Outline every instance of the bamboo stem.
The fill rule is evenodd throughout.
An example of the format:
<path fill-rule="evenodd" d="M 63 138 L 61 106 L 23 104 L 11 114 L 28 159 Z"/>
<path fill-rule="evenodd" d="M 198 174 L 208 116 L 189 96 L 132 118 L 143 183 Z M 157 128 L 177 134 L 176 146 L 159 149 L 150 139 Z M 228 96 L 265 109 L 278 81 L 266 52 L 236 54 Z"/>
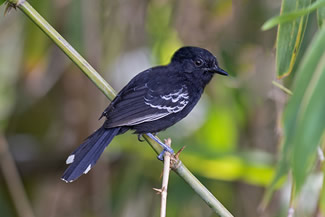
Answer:
<path fill-rule="evenodd" d="M 104 94 L 109 100 L 113 100 L 115 98 L 116 94 L 115 90 L 101 77 L 98 73 L 79 53 L 59 34 L 40 14 L 26 1 L 18 5 L 18 8 L 29 18 L 51 39 L 81 70 Z"/>
<path fill-rule="evenodd" d="M 191 187 L 206 203 L 213 211 L 222 217 L 233 217 L 233 215 L 220 203 L 204 185 L 192 174 L 180 160 L 178 160 L 175 164 L 171 166 L 174 171 L 181 177 L 182 177 L 184 181 L 188 183 Z"/>
<path fill-rule="evenodd" d="M 8 187 L 11 196 L 15 206 L 17 210 L 18 216 L 23 217 L 35 217 L 33 210 L 27 196 L 17 168 L 14 160 L 8 148 L 8 144 L 6 140 L 2 134 L 0 134 L 0 167 L 2 171 L 4 179 Z"/>

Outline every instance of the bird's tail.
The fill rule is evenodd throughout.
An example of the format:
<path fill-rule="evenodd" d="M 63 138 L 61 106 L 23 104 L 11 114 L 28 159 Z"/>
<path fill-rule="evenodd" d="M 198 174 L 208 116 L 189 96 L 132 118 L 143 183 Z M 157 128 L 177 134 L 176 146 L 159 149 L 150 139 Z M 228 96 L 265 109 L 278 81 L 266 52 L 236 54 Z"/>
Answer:
<path fill-rule="evenodd" d="M 66 164 L 70 164 L 64 173 L 61 179 L 66 182 L 71 182 L 78 178 L 83 174 L 88 173 L 90 169 L 94 166 L 102 153 L 106 147 L 111 141 L 119 132 L 120 128 L 118 127 L 116 128 L 106 129 L 102 126 L 85 140 L 75 151 L 70 154 L 66 161 Z"/>

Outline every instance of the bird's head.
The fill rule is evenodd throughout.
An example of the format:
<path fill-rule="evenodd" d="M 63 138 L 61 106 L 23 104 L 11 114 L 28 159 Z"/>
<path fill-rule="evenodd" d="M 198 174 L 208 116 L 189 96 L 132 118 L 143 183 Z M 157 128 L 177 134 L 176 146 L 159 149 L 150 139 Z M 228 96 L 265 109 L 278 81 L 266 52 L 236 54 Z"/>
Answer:
<path fill-rule="evenodd" d="M 176 64 L 180 66 L 185 73 L 192 74 L 196 77 L 201 76 L 199 77 L 204 78 L 210 80 L 215 73 L 223 75 L 228 76 L 228 73 L 219 67 L 216 57 L 211 53 L 207 50 L 202 48 L 196 47 L 191 47 L 183 47 L 176 51 L 173 56 L 171 62 L 172 66 Z"/>

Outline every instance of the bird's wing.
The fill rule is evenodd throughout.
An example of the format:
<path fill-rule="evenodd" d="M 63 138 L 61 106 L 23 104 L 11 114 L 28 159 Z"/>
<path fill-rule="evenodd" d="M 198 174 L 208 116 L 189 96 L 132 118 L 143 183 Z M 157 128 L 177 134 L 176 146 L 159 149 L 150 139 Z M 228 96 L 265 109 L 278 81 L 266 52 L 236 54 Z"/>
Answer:
<path fill-rule="evenodd" d="M 107 119 L 105 123 L 105 127 L 109 128 L 113 127 L 122 126 L 130 126 L 135 125 L 146 122 L 153 121 L 160 119 L 173 113 L 181 112 L 188 103 L 189 97 L 188 91 L 185 85 L 174 85 L 172 90 L 168 89 L 162 90 L 160 85 L 154 85 L 149 83 L 142 84 L 144 86 L 129 88 L 120 93 L 119 97 L 110 108 L 105 115 Z"/>

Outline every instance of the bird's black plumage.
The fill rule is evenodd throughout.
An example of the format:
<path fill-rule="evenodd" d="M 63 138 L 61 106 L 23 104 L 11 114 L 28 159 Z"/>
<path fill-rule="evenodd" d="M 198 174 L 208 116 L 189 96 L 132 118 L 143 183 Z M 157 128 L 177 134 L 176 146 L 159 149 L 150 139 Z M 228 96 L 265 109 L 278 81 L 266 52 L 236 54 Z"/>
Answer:
<path fill-rule="evenodd" d="M 87 173 L 94 165 L 106 147 L 116 135 L 121 134 L 129 130 L 133 130 L 136 134 L 155 133 L 166 129 L 182 119 L 189 114 L 200 98 L 205 87 L 216 73 L 223 75 L 227 75 L 227 73 L 219 67 L 216 58 L 208 51 L 204 49 L 196 47 L 184 47 L 176 51 L 172 58 L 171 63 L 165 66 L 160 66 L 148 69 L 138 74 L 118 93 L 116 97 L 105 110 L 101 117 L 105 116 L 106 120 L 101 128 L 94 133 L 69 156 L 66 163 L 70 165 L 61 178 L 67 182 L 71 182 L 83 174 Z"/>

